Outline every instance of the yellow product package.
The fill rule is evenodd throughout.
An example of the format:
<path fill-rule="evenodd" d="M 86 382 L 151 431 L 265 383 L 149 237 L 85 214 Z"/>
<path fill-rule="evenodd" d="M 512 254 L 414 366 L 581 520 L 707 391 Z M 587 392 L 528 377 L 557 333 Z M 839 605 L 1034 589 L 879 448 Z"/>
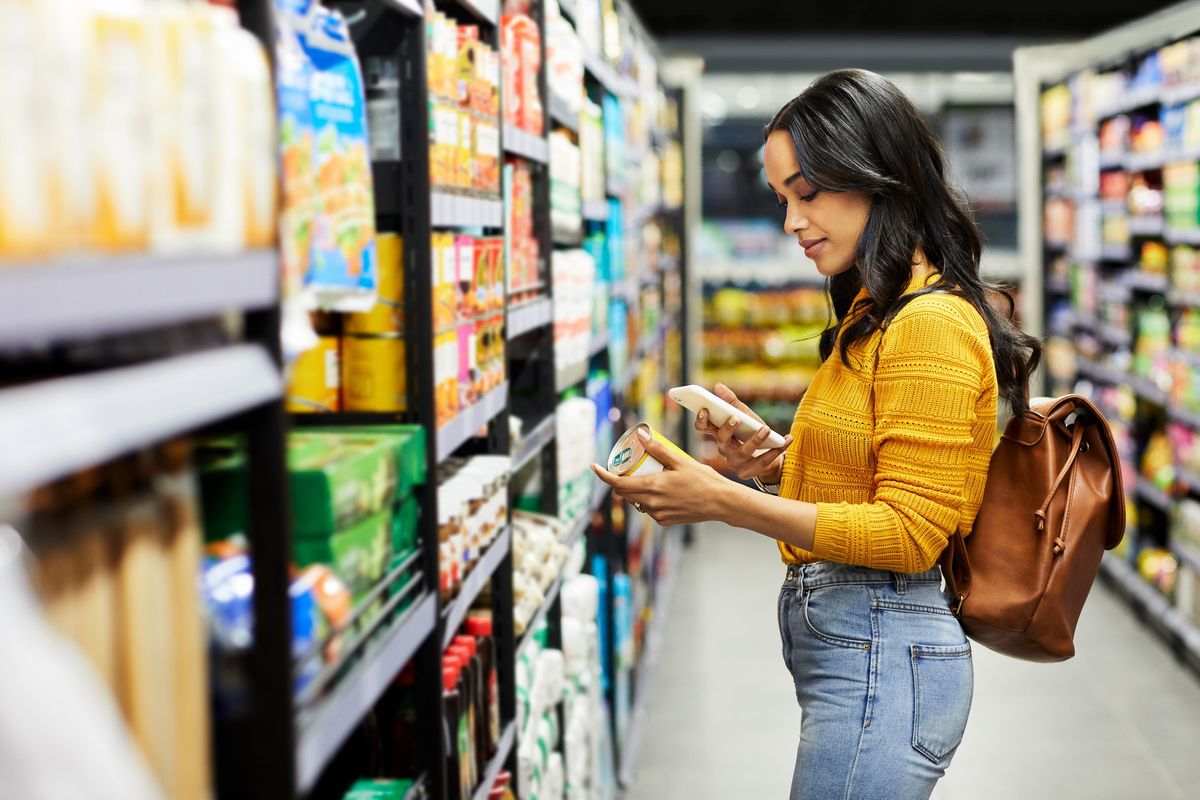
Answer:
<path fill-rule="evenodd" d="M 406 340 L 402 334 L 368 334 L 364 335 L 348 335 L 343 338 L 343 377 L 344 407 L 346 411 L 373 412 L 402 412 L 408 409 Z"/>

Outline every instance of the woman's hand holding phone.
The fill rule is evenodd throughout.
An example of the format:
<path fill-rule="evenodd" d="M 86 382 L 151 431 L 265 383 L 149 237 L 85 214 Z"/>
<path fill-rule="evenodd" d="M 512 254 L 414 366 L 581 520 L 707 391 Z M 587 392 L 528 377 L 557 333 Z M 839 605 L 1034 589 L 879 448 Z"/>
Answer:
<path fill-rule="evenodd" d="M 732 472 L 744 481 L 756 477 L 765 484 L 778 484 L 781 478 L 783 454 L 792 441 L 791 435 L 785 436 L 785 446 L 762 451 L 763 442 L 770 433 L 770 428 L 744 403 L 738 399 L 735 393 L 723 384 L 717 383 L 712 391 L 721 399 L 763 424 L 758 433 L 743 442 L 734 435 L 739 422 L 733 417 L 725 425 L 718 427 L 712 424 L 706 411 L 702 409 L 697 415 L 694 426 L 697 431 L 715 441 L 719 452 Z"/>

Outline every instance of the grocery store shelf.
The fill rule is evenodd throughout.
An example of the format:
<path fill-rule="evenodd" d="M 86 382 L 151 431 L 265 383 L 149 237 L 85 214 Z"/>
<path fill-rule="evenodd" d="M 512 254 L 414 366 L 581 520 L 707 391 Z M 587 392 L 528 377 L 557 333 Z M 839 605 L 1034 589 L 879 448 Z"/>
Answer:
<path fill-rule="evenodd" d="M 516 737 L 516 721 L 509 721 L 502 734 L 495 753 L 489 762 L 471 800 L 488 800 L 499 772 L 508 760 L 514 746 Z"/>
<path fill-rule="evenodd" d="M 257 345 L 243 344 L 145 364 L 0 390 L 0 498 L 17 495 L 78 470 L 103 463 L 136 450 L 279 399 L 283 388 L 279 371 L 265 351 Z"/>
<path fill-rule="evenodd" d="M 77 257 L 43 263 L 5 264 L 0 269 L 0 345 L 27 344 L 128 332 L 220 315 L 229 311 L 265 308 L 277 302 L 279 266 L 274 250 L 256 250 L 234 255 Z"/>
<path fill-rule="evenodd" d="M 508 308 L 507 314 L 506 331 L 508 340 L 512 340 L 532 331 L 550 324 L 553 314 L 553 308 L 552 301 L 548 298 L 542 298 Z"/>
<path fill-rule="evenodd" d="M 551 119 L 560 126 L 564 127 L 573 132 L 578 133 L 579 129 L 579 113 L 571 111 L 566 102 L 553 93 L 550 93 L 548 105 Z"/>
<path fill-rule="evenodd" d="M 609 337 L 607 331 L 592 334 L 589 349 L 590 356 L 594 357 L 602 353 L 607 350 L 609 342 Z"/>
<path fill-rule="evenodd" d="M 1132 152 L 1125 155 L 1124 162 L 1125 169 L 1130 172 L 1137 172 L 1161 169 L 1169 160 L 1169 154 L 1163 150 L 1143 152 Z"/>
<path fill-rule="evenodd" d="M 439 463 L 449 457 L 481 428 L 503 411 L 507 404 L 509 386 L 508 382 L 504 382 L 485 395 L 474 405 L 464 410 L 437 430 L 437 451 Z"/>
<path fill-rule="evenodd" d="M 442 612 L 443 626 L 443 650 L 449 646 L 471 607 L 488 582 L 510 551 L 512 534 L 511 527 L 506 526 L 489 546 L 487 551 L 478 561 L 462 585 L 458 594 Z"/>
<path fill-rule="evenodd" d="M 1102 572 L 1109 577 L 1117 589 L 1146 614 L 1151 623 L 1170 640 L 1182 648 L 1182 653 L 1195 669 L 1200 669 L 1200 628 L 1176 609 L 1172 607 L 1166 597 L 1137 573 L 1134 568 L 1119 556 L 1111 552 L 1105 552 L 1102 562 Z"/>
<path fill-rule="evenodd" d="M 1166 242 L 1172 244 L 1189 244 L 1196 245 L 1200 244 L 1200 228 L 1194 229 L 1182 229 L 1165 227 L 1163 235 Z"/>
<path fill-rule="evenodd" d="M 599 53 L 584 49 L 583 57 L 585 72 L 592 75 L 609 93 L 619 97 L 624 97 L 636 94 L 636 85 L 629 79 L 616 72 L 603 58 Z"/>
<path fill-rule="evenodd" d="M 1136 270 L 1128 273 L 1123 277 L 1123 283 L 1131 289 L 1138 291 L 1157 293 L 1166 293 L 1169 288 L 1169 278 L 1165 275 Z"/>
<path fill-rule="evenodd" d="M 1126 383 L 1129 377 L 1125 372 L 1086 358 L 1081 357 L 1076 359 L 1077 368 L 1080 374 L 1091 379 L 1104 383 L 1118 386 Z"/>
<path fill-rule="evenodd" d="M 582 213 L 584 219 L 600 222 L 609 220 L 609 207 L 606 200 L 586 200 L 583 202 Z"/>
<path fill-rule="evenodd" d="M 1200 414 L 1180 408 L 1176 405 L 1172 404 L 1167 410 L 1168 416 L 1171 420 L 1180 424 L 1187 426 L 1196 432 L 1200 432 Z"/>
<path fill-rule="evenodd" d="M 1062 253 L 1066 251 L 1071 247 L 1071 243 L 1066 241 L 1046 240 L 1044 244 L 1046 250 L 1052 253 Z"/>
<path fill-rule="evenodd" d="M 556 371 L 556 391 L 560 393 L 586 380 L 588 373 L 588 364 L 585 360 L 575 364 L 561 368 Z"/>
<path fill-rule="evenodd" d="M 1138 496 L 1149 505 L 1165 512 L 1169 512 L 1173 507 L 1172 499 L 1164 492 L 1156 487 L 1146 479 L 1139 477 L 1136 487 L 1136 492 Z"/>
<path fill-rule="evenodd" d="M 1065 156 L 1068 145 L 1068 138 L 1064 136 L 1058 140 L 1046 143 L 1042 151 L 1043 160 L 1053 160 L 1061 158 Z"/>
<path fill-rule="evenodd" d="M 1200 308 L 1200 291 L 1192 291 L 1170 290 L 1167 296 L 1168 303 L 1174 306 Z"/>
<path fill-rule="evenodd" d="M 1165 407 L 1170 402 L 1167 393 L 1153 383 L 1150 379 L 1131 375 L 1127 375 L 1125 380 L 1131 387 L 1139 398 L 1156 405 Z"/>
<path fill-rule="evenodd" d="M 1160 215 L 1152 215 L 1150 216 L 1133 216 L 1129 218 L 1129 231 L 1132 236 L 1145 237 L 1153 237 L 1162 236 L 1164 229 L 1164 218 Z"/>
<path fill-rule="evenodd" d="M 457 0 L 458 4 L 471 13 L 479 20 L 494 26 L 497 22 L 499 11 L 499 4 L 498 0 Z"/>
<path fill-rule="evenodd" d="M 481 227 L 498 228 L 503 226 L 503 204 L 501 200 L 493 198 L 483 198 L 435 190 L 431 197 L 431 224 L 435 227 Z"/>
<path fill-rule="evenodd" d="M 1164 87 L 1161 90 L 1161 102 L 1166 105 L 1176 105 L 1187 102 L 1200 96 L 1200 83 L 1189 83 L 1184 85 Z"/>
<path fill-rule="evenodd" d="M 1120 150 L 1112 150 L 1108 151 L 1101 151 L 1099 155 L 1099 165 L 1100 169 L 1118 169 L 1123 168 L 1125 161 L 1125 153 Z"/>
<path fill-rule="evenodd" d="M 1132 90 L 1126 91 L 1119 95 L 1114 103 L 1106 109 L 1102 109 L 1096 116 L 1100 119 L 1111 117 L 1130 112 L 1151 105 L 1160 104 L 1162 97 L 1162 90 L 1160 86 L 1144 86 Z"/>
<path fill-rule="evenodd" d="M 324 698 L 312 712 L 302 715 L 298 722 L 298 736 L 296 756 L 296 780 L 300 793 L 306 793 L 313 786 L 328 761 L 337 753 L 346 737 L 360 724 L 363 718 L 435 628 L 437 598 L 431 593 L 413 605 L 385 635 L 383 639 L 367 651 L 364 657 L 330 695 Z"/>
<path fill-rule="evenodd" d="M 1175 554 L 1179 560 L 1192 570 L 1196 572 L 1200 572 L 1200 549 L 1186 542 L 1172 542 L 1170 548 Z"/>
<path fill-rule="evenodd" d="M 1100 258 L 1105 261 L 1124 262 L 1132 261 L 1133 257 L 1133 253 L 1131 247 L 1127 244 L 1102 244 L 1100 250 Z"/>
<path fill-rule="evenodd" d="M 641 356 L 637 355 L 627 363 L 624 378 L 619 385 L 614 382 L 614 391 L 618 394 L 623 395 L 628 392 L 629 388 L 637 376 L 641 369 Z"/>
<path fill-rule="evenodd" d="M 529 132 L 510 124 L 506 123 L 503 129 L 504 150 L 508 153 L 539 163 L 548 163 L 549 155 L 548 144 L 545 138 Z"/>
<path fill-rule="evenodd" d="M 543 448 L 553 441 L 556 435 L 556 415 L 552 413 L 548 415 L 529 431 L 518 445 L 512 459 L 512 472 L 516 472 L 539 454 Z"/>

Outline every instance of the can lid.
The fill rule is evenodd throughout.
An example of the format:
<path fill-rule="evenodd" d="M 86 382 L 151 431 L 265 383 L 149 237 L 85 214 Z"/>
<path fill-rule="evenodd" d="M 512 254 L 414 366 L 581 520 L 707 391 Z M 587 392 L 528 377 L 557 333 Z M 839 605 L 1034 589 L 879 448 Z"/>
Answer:
<path fill-rule="evenodd" d="M 466 649 L 470 656 L 474 657 L 478 651 L 478 646 L 474 637 L 470 636 L 459 635 L 454 637 L 453 642 L 456 645 L 462 646 Z"/>
<path fill-rule="evenodd" d="M 491 637 L 493 634 L 493 622 L 491 619 L 482 617 L 472 617 L 467 620 L 466 627 L 467 632 L 472 636 L 477 637 Z"/>
<path fill-rule="evenodd" d="M 619 476 L 624 476 L 634 472 L 640 467 L 647 457 L 645 448 L 637 434 L 638 429 L 644 427 L 650 431 L 650 426 L 645 423 L 639 423 L 626 431 L 618 440 L 611 451 L 608 463 L 608 470 Z"/>
<path fill-rule="evenodd" d="M 443 678 L 443 687 L 445 692 L 451 692 L 455 690 L 459 681 L 460 673 L 457 668 L 447 666 L 443 668 L 442 676 Z"/>

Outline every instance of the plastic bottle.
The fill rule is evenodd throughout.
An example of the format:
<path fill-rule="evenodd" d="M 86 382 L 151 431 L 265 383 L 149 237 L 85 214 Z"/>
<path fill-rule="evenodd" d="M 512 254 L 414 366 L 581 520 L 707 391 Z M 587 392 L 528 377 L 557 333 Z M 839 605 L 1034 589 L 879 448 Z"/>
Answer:
<path fill-rule="evenodd" d="M 469 634 L 477 638 L 479 650 L 482 661 L 485 687 L 484 720 L 486 732 L 486 751 L 489 757 L 498 749 L 500 721 L 498 678 L 492 618 L 473 615 L 467 620 L 466 629 Z"/>
<path fill-rule="evenodd" d="M 487 730 L 487 679 L 477 640 L 470 635 L 458 635 L 453 640 L 453 645 L 465 649 L 470 658 L 472 682 L 471 690 L 472 696 L 471 718 L 472 726 L 472 736 L 477 776 L 482 777 L 487 768 L 489 752 Z"/>
<path fill-rule="evenodd" d="M 452 730 L 454 740 L 452 749 L 456 755 L 457 772 L 449 773 L 458 777 L 463 799 L 470 798 L 475 784 L 475 756 L 473 746 L 473 717 L 471 713 L 473 698 L 471 692 L 472 676 L 470 668 L 470 660 L 464 649 L 451 646 L 444 657 L 444 662 L 452 665 L 456 672 L 457 678 L 458 713 L 457 726 Z"/>

